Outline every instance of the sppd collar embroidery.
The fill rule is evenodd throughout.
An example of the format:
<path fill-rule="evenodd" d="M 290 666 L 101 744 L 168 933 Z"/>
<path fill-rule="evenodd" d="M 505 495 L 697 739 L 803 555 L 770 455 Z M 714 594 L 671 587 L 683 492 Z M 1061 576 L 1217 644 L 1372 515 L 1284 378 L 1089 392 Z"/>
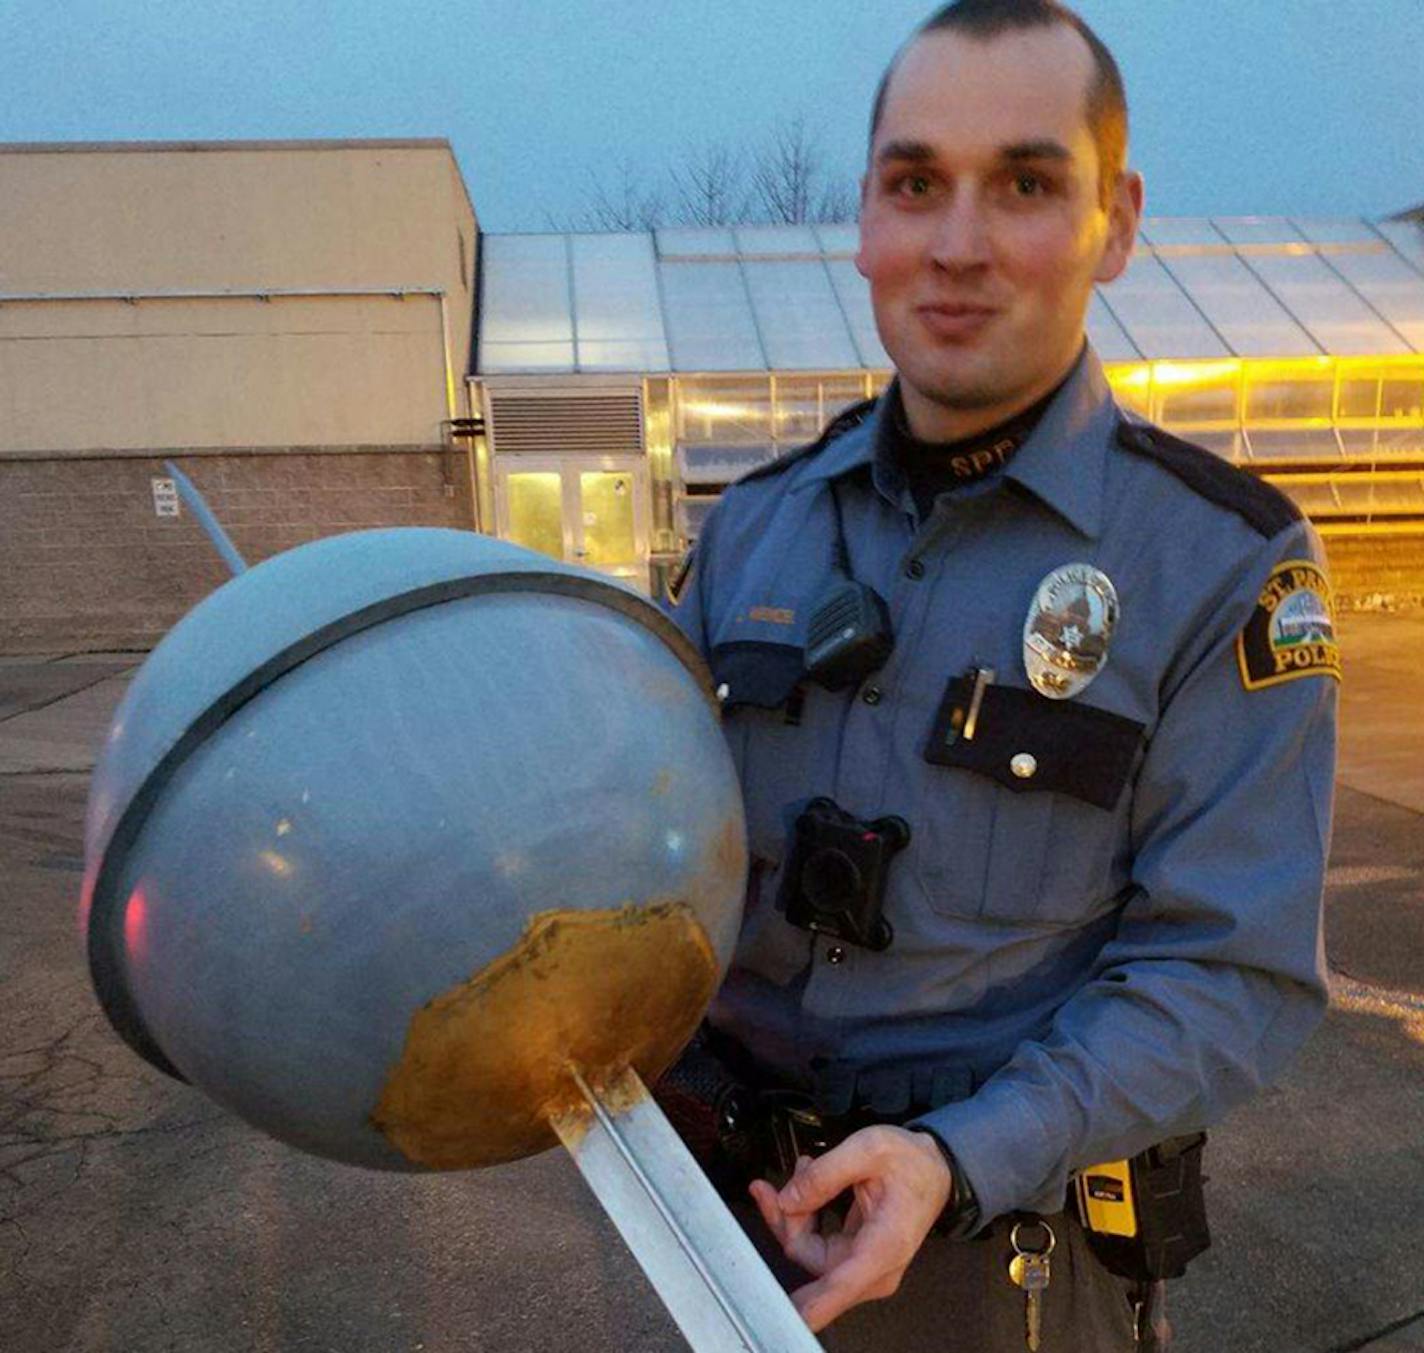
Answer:
<path fill-rule="evenodd" d="M 1303 677 L 1326 676 L 1341 679 L 1341 661 L 1335 634 L 1333 601 L 1327 579 L 1317 565 L 1307 560 L 1290 560 L 1277 564 L 1258 597 L 1256 608 L 1237 640 L 1238 663 L 1245 689 L 1253 691 Z"/>
<path fill-rule="evenodd" d="M 1035 404 L 996 426 L 961 440 L 944 443 L 922 441 L 910 431 L 898 385 L 892 387 L 890 415 L 882 426 L 882 435 L 888 439 L 890 453 L 912 479 L 932 480 L 940 489 L 981 480 L 995 474 L 1009 462 L 1037 427 L 1047 408 L 1061 388 L 1061 384 Z"/>

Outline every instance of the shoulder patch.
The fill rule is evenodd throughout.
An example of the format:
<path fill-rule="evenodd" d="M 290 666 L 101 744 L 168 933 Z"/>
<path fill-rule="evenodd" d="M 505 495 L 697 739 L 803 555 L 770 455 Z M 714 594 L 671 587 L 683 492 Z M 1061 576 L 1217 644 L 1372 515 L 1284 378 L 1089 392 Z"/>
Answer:
<path fill-rule="evenodd" d="M 1329 583 L 1318 565 L 1308 560 L 1286 560 L 1275 567 L 1258 597 L 1256 607 L 1237 641 L 1238 664 L 1245 689 L 1253 691 L 1303 677 L 1326 676 L 1341 680 L 1341 660 L 1334 627 L 1334 608 Z"/>
<path fill-rule="evenodd" d="M 1120 418 L 1116 439 L 1125 449 L 1152 459 L 1202 497 L 1238 515 L 1260 534 L 1269 539 L 1302 517 L 1302 513 L 1286 495 L 1248 472 L 1232 465 L 1211 451 L 1175 437 L 1157 427 L 1135 424 Z"/>
<path fill-rule="evenodd" d="M 763 465 L 759 466 L 739 478 L 738 483 L 745 483 L 777 475 L 799 462 L 817 453 L 839 437 L 861 424 L 872 412 L 878 400 L 872 398 L 858 403 L 844 410 L 831 421 L 813 443 L 792 450 Z"/>

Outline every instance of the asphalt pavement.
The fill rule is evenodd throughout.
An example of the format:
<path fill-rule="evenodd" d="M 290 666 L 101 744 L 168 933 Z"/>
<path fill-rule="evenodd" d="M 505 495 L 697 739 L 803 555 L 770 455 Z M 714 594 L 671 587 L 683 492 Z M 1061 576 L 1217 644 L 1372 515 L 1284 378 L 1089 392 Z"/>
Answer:
<path fill-rule="evenodd" d="M 0 1351 L 284 1353 L 288 1350 L 639 1353 L 683 1347 L 675 1328 L 570 1163 L 558 1152 L 474 1174 L 403 1177 L 351 1169 L 304 1156 L 260 1135 L 189 1087 L 165 1078 L 122 1046 L 96 1008 L 75 926 L 88 772 L 138 653 L 0 658 L 0 878 L 4 881 L 0 981 Z M 1424 709 L 1424 613 L 1348 615 L 1341 626 L 1346 668 L 1335 840 L 1327 889 L 1327 941 L 1333 976 L 1333 1004 L 1324 1026 L 1283 1079 L 1213 1132 L 1207 1172 L 1214 1244 L 1171 1293 L 1177 1353 L 1388 1353 L 1424 1349 Z"/>

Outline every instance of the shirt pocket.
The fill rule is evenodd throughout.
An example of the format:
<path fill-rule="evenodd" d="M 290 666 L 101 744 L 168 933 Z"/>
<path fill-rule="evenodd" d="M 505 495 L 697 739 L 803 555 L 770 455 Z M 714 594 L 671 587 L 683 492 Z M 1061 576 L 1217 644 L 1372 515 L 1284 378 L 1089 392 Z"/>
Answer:
<path fill-rule="evenodd" d="M 931 907 L 947 913 L 1043 924 L 1071 924 L 1085 920 L 1110 903 L 1114 892 L 1113 865 L 1124 830 L 1126 788 L 1141 754 L 1144 724 L 1083 702 L 1051 701 L 1029 690 L 991 685 L 983 691 L 971 738 L 964 735 L 971 690 L 968 678 L 949 683 L 923 756 L 930 763 L 924 812 L 930 839 L 921 853 L 920 873 Z"/>

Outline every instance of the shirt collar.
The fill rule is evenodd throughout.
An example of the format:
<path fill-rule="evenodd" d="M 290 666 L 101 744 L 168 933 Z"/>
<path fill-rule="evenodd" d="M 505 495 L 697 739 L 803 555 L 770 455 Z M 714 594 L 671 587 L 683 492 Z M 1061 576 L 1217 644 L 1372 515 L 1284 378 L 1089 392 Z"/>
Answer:
<path fill-rule="evenodd" d="M 837 479 L 875 461 L 875 449 L 879 442 L 879 429 L 883 421 L 892 415 L 893 402 L 883 393 L 863 421 L 830 443 L 807 463 L 797 487 Z"/>
<path fill-rule="evenodd" d="M 1012 478 L 1088 538 L 1096 538 L 1101 528 L 1106 457 L 1118 416 L 1101 363 L 1087 343 L 1074 369 L 1043 415 L 1041 420 L 1004 469 L 1005 477 Z M 892 504 L 900 506 L 908 488 L 900 468 L 875 455 L 877 447 L 884 444 L 879 434 L 882 421 L 893 417 L 894 401 L 882 394 L 869 417 L 812 458 L 800 480 L 800 485 L 816 484 L 841 477 L 869 464 L 876 488 Z"/>
<path fill-rule="evenodd" d="M 1005 468 L 1004 474 L 1026 488 L 1086 537 L 1096 538 L 1101 532 L 1107 459 L 1119 415 L 1099 358 L 1086 343 L 1074 370 L 1031 434 Z"/>

